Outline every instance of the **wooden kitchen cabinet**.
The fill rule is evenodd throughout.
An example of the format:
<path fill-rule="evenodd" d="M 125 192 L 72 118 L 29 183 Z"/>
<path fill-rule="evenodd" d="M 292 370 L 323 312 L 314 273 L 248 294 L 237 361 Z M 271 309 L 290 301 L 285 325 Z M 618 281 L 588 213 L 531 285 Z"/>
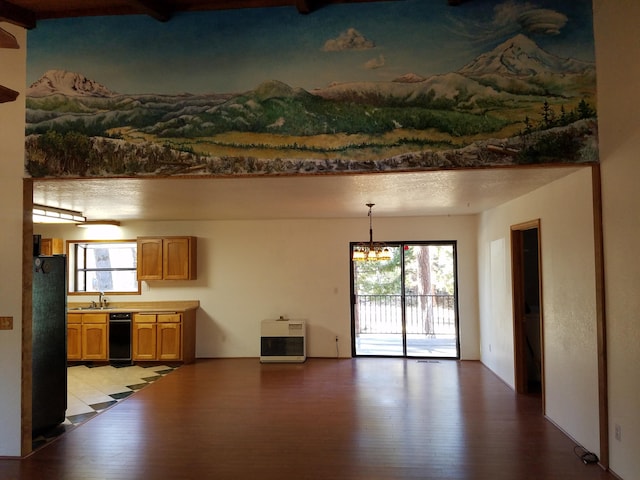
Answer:
<path fill-rule="evenodd" d="M 78 361 L 82 360 L 82 332 L 81 315 L 68 315 L 67 330 L 67 360 Z"/>
<path fill-rule="evenodd" d="M 64 242 L 61 238 L 43 238 L 40 242 L 40 251 L 41 255 L 65 254 Z"/>
<path fill-rule="evenodd" d="M 161 238 L 155 238 L 139 237 L 137 240 L 137 271 L 138 280 L 163 280 L 162 268 L 163 260 L 162 247 L 163 242 Z"/>
<path fill-rule="evenodd" d="M 147 360 L 166 361 L 182 361 L 189 362 L 193 361 L 191 347 L 187 347 L 188 355 L 186 359 L 183 354 L 184 349 L 183 326 L 184 317 L 191 321 L 191 316 L 183 313 L 142 313 L 134 315 L 133 332 L 133 361 L 143 361 Z M 194 340 L 187 339 L 190 345 Z"/>
<path fill-rule="evenodd" d="M 82 354 L 83 360 L 93 360 L 104 361 L 108 360 L 107 343 L 107 324 L 82 324 Z"/>
<path fill-rule="evenodd" d="M 75 313 L 67 315 L 67 360 L 83 360 L 108 361 L 108 314 L 104 313 Z"/>
<path fill-rule="evenodd" d="M 137 250 L 138 280 L 192 280 L 197 278 L 197 237 L 137 237 Z"/>
<path fill-rule="evenodd" d="M 148 360 L 156 360 L 156 346 L 157 342 L 156 337 L 156 331 L 157 327 L 156 323 L 146 323 L 134 322 L 133 326 L 132 345 L 132 356 L 133 360 L 145 361 Z"/>
<path fill-rule="evenodd" d="M 174 323 L 159 323 L 157 329 L 157 356 L 158 360 L 163 360 L 178 361 L 181 357 L 180 353 L 181 337 L 181 325 Z"/>
<path fill-rule="evenodd" d="M 196 255 L 197 241 L 195 237 L 187 237 L 181 238 L 169 237 L 163 239 L 163 278 L 166 280 L 188 280 L 195 279 L 197 275 L 196 266 Z"/>

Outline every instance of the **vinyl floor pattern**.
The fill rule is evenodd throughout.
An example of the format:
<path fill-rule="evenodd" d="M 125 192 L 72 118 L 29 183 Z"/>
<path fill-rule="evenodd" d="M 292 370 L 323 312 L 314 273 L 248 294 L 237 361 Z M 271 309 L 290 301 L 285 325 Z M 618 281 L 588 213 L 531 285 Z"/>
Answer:
<path fill-rule="evenodd" d="M 135 365 L 102 365 L 81 364 L 67 367 L 67 406 L 65 422 L 56 427 L 42 433 L 33 439 L 33 446 L 34 450 L 108 409 L 129 396 L 165 375 L 173 371 L 175 367 L 164 365 L 155 365 L 146 367 Z"/>

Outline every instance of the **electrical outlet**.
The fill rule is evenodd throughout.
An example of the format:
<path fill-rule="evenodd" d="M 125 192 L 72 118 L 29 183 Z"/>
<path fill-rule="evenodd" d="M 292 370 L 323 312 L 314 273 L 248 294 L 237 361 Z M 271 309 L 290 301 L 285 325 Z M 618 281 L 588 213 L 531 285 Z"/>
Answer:
<path fill-rule="evenodd" d="M 621 436 L 622 437 L 621 427 L 619 424 L 615 424 L 614 431 L 615 440 L 620 441 L 622 440 Z"/>
<path fill-rule="evenodd" d="M 339 340 L 339 338 L 336 334 L 335 338 L 336 344 Z"/>
<path fill-rule="evenodd" d="M 13 330 L 13 317 L 9 317 L 3 316 L 4 317 L 0 317 L 0 330 Z"/>

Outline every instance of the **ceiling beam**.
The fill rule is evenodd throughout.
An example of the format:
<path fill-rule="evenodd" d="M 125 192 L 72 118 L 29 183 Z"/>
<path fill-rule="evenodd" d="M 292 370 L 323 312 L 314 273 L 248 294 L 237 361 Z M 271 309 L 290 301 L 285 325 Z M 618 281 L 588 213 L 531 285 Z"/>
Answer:
<path fill-rule="evenodd" d="M 15 101 L 19 94 L 18 92 L 4 86 L 0 85 L 0 103 L 11 102 Z"/>
<path fill-rule="evenodd" d="M 313 9 L 312 0 L 296 0 L 296 7 L 299 13 L 302 14 L 310 14 Z"/>
<path fill-rule="evenodd" d="M 84 5 L 73 8 L 58 5 L 54 6 L 44 1 L 33 10 L 20 6 L 12 2 L 19 0 L 0 0 L 0 21 L 6 21 L 30 29 L 35 28 L 38 20 L 46 19 L 94 16 L 127 15 L 141 14 L 148 15 L 157 20 L 163 22 L 169 21 L 176 11 L 195 11 L 274 7 L 285 6 L 295 6 L 300 14 L 308 14 L 326 6 L 334 4 L 353 3 L 368 3 L 382 0 L 203 0 L 182 2 L 173 0 L 126 0 L 99 2 L 88 2 Z M 450 5 L 459 4 L 469 0 L 448 0 Z M 36 5 L 35 1 L 28 5 Z"/>
<path fill-rule="evenodd" d="M 9 2 L 5 0 L 0 0 L 0 21 L 5 21 L 28 29 L 32 29 L 36 27 L 36 14 L 32 11 Z"/>
<path fill-rule="evenodd" d="M 165 2 L 161 2 L 150 0 L 133 0 L 131 3 L 146 14 L 157 20 L 161 22 L 165 22 L 169 20 L 172 16 L 174 12 Z"/>
<path fill-rule="evenodd" d="M 18 49 L 19 45 L 14 35 L 10 33 L 2 28 L 0 28 L 0 48 L 5 48 Z"/>

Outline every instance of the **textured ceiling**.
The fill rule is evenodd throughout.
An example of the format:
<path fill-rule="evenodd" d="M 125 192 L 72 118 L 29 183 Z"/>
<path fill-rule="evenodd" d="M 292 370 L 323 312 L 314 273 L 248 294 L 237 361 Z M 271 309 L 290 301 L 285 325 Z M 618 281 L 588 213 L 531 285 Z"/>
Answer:
<path fill-rule="evenodd" d="M 585 167 L 568 166 L 539 168 L 506 168 L 479 170 L 454 170 L 411 173 L 387 173 L 352 175 L 332 175 L 285 177 L 207 178 L 179 177 L 144 179 L 137 178 L 121 179 L 35 180 L 34 185 L 34 202 L 83 212 L 89 219 L 144 220 L 268 219 L 283 218 L 346 218 L 366 215 L 366 202 L 376 203 L 375 211 L 377 216 L 409 216 L 474 214 L 516 198 Z"/>

